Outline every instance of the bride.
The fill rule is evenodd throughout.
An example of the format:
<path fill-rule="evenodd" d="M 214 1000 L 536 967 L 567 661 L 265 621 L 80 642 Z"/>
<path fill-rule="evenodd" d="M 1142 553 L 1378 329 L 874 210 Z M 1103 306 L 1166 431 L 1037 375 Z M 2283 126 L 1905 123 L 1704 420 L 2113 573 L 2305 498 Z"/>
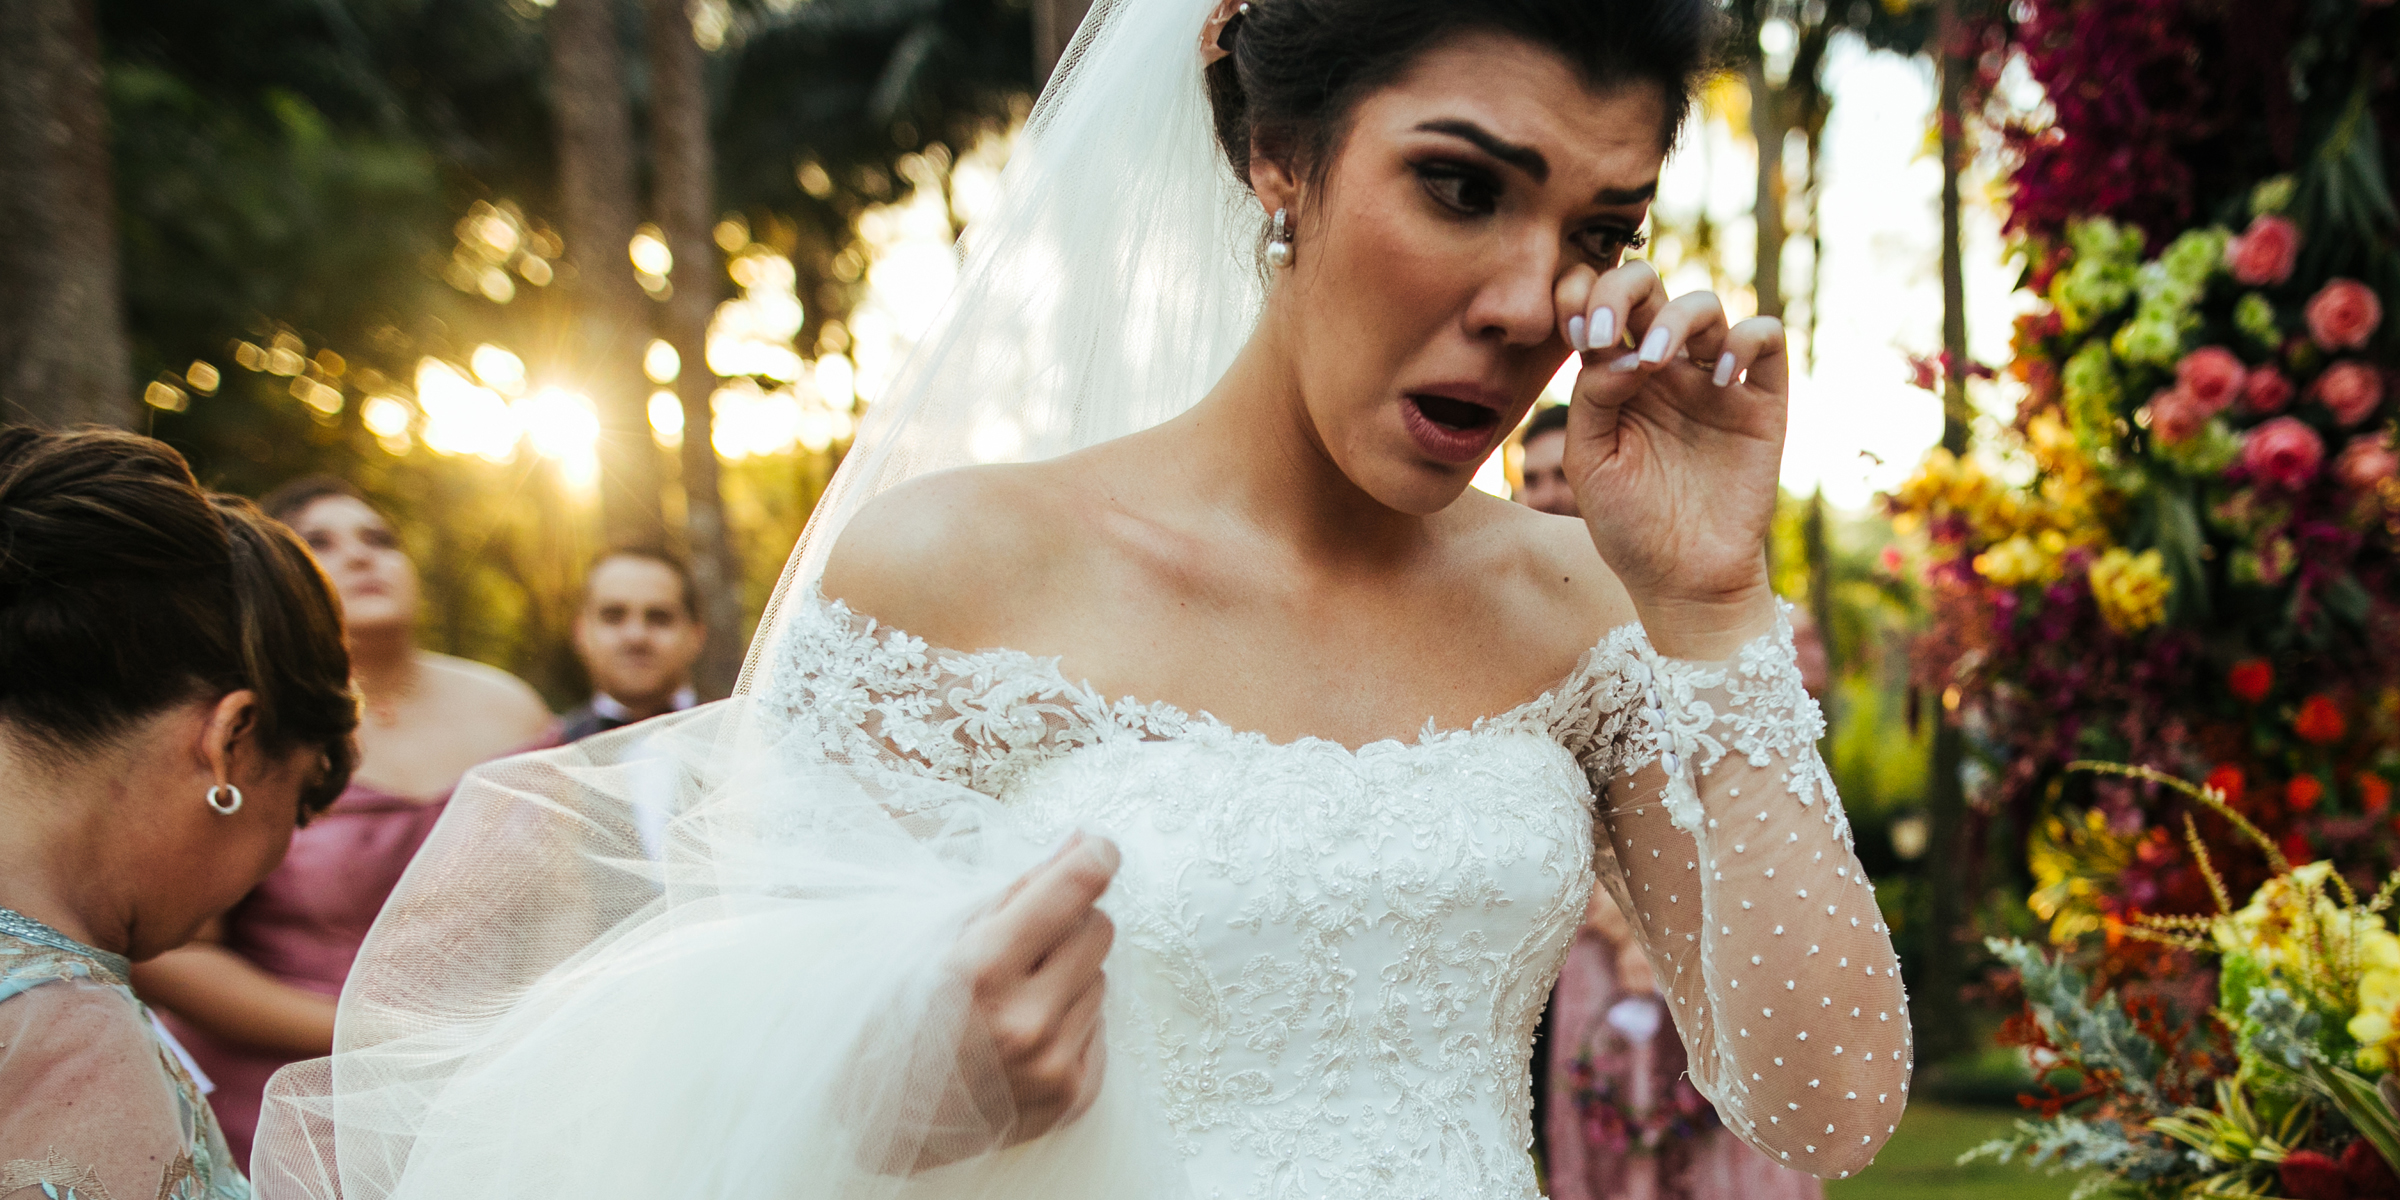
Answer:
<path fill-rule="evenodd" d="M 1597 873 L 1639 930 L 1703 1093 L 1735 1131 L 1782 1164 L 1827 1177 L 1863 1168 L 1900 1118 L 1912 1057 L 1898 966 L 1814 743 L 1820 733 L 1763 560 L 1787 410 L 1783 331 L 1769 318 L 1730 324 L 1714 295 L 1669 296 L 1632 248 L 1718 27 L 1706 0 L 1102 0 L 1035 114 L 949 308 L 869 422 L 793 559 L 735 700 L 476 773 L 383 914 L 343 996 L 336 1056 L 279 1075 L 253 1164 L 262 1196 L 1530 1197 L 1528 1040 Z M 1570 353 L 1579 356 L 1566 460 L 1586 519 L 1547 517 L 1470 491 L 1467 483 Z"/>

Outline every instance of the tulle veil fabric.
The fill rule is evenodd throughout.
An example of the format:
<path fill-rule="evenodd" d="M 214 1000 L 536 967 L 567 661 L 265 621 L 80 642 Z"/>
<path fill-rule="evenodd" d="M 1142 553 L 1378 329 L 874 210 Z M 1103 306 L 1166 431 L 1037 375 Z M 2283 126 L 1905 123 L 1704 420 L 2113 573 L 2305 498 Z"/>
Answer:
<path fill-rule="evenodd" d="M 1044 459 L 1149 426 L 1188 408 L 1224 370 L 1255 322 L 1263 284 L 1255 259 L 1263 222 L 1215 147 L 1196 46 L 1211 0 L 1098 0 L 1029 120 L 991 215 L 968 231 L 962 281 L 861 432 L 793 553 L 732 700 L 470 773 L 366 942 L 341 999 L 335 1054 L 281 1072 L 270 1087 L 251 1172 L 265 1200 L 464 1197 L 985 1198 L 1172 1197 L 1185 1186 L 1138 1052 L 1117 1053 L 1117 1032 L 1137 1026 L 1112 989 L 1108 1079 L 1094 1108 L 1062 1132 L 1000 1150 L 1013 1117 L 989 1050 L 966 1033 L 961 990 L 942 962 L 959 926 L 1044 854 L 990 798 L 911 770 L 831 697 L 800 704 L 780 616 L 810 602 L 832 541 L 866 500 L 909 477 L 970 462 Z"/>

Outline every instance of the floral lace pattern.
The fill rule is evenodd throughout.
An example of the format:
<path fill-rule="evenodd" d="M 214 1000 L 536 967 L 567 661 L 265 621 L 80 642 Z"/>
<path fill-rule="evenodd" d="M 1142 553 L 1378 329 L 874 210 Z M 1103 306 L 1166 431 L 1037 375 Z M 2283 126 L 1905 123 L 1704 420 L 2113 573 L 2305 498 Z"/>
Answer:
<path fill-rule="evenodd" d="M 154 1046 L 160 1070 L 158 1085 L 171 1101 L 174 1140 L 181 1150 L 164 1164 L 155 1200 L 250 1200 L 251 1188 L 234 1164 L 213 1115 L 194 1080 L 167 1045 L 158 1041 Z M 145 1027 L 151 1027 L 146 1011 L 131 990 L 124 958 L 83 945 L 13 911 L 0 908 L 0 1004 L 41 986 L 63 984 L 96 985 L 117 993 Z M 90 1164 L 70 1157 L 60 1147 L 42 1146 L 42 1158 L 0 1156 L 0 1198 L 37 1194 L 46 1198 L 76 1197 L 82 1200 L 111 1200 L 112 1194 Z M 92 1136 L 110 1139 L 135 1136 L 137 1131 L 112 1128 Z M 105 1143 L 93 1142 L 88 1149 L 101 1150 Z"/>
<path fill-rule="evenodd" d="M 1764 774 L 1805 811 L 1830 821 L 1841 859 L 1780 868 L 1788 879 L 1857 880 L 1838 803 L 1812 745 L 1822 724 L 1793 671 L 1788 629 L 1749 645 L 1733 663 L 1707 667 L 1661 659 L 1635 626 L 1614 631 L 1549 693 L 1472 726 L 1351 748 L 1310 737 L 1283 744 L 1168 705 L 1104 697 L 1063 677 L 1056 661 L 1009 650 L 946 652 L 820 598 L 791 613 L 759 696 L 807 753 L 935 777 L 999 799 L 1038 837 L 1086 827 L 1116 838 L 1125 861 L 1106 905 L 1121 931 L 1109 977 L 1133 998 L 1147 1028 L 1111 1037 L 1157 1070 L 1168 1118 L 1203 1197 L 1534 1197 L 1526 1067 L 1532 1034 L 1597 869 L 1640 924 L 1664 980 L 1698 979 L 1749 941 L 1730 937 L 1737 898 L 1659 868 L 1719 871 L 1708 835 Z M 1809 1140 L 1764 1108 L 1768 1047 L 1741 1032 L 1720 1037 L 1741 984 L 1727 974 L 1722 986 L 1669 988 L 1669 1001 L 1695 1066 L 1694 1081 L 1742 1135 L 1791 1164 L 1830 1175 L 1864 1159 Z M 1846 1118 L 1819 1075 L 1805 1115 Z M 1703 939 L 1685 912 L 1727 930 Z"/>

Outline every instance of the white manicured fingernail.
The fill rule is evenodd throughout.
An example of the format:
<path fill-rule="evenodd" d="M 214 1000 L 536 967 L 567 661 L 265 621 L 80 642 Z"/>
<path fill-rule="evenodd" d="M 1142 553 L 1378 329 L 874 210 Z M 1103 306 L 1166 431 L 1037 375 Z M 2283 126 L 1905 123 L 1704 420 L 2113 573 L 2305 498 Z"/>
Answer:
<path fill-rule="evenodd" d="M 1566 323 L 1567 339 L 1572 349 L 1580 352 L 1589 348 L 1585 341 L 1585 333 L 1586 325 L 1584 317 L 1579 314 L 1570 316 Z"/>
<path fill-rule="evenodd" d="M 1736 356 L 1728 350 L 1720 356 L 1713 378 L 1714 385 L 1721 387 L 1727 386 L 1733 379 L 1736 367 Z"/>
<path fill-rule="evenodd" d="M 1615 316 L 1612 309 L 1603 307 L 1592 313 L 1588 348 L 1597 349 L 1615 345 L 1618 339 Z"/>
<path fill-rule="evenodd" d="M 1627 373 L 1638 370 L 1642 363 L 1640 357 L 1636 354 L 1624 354 L 1609 363 L 1609 369 L 1614 372 Z"/>
<path fill-rule="evenodd" d="M 1666 356 L 1670 335 L 1664 328 L 1655 328 L 1645 337 L 1640 350 L 1640 356 L 1643 361 L 1651 363 L 1661 363 Z"/>

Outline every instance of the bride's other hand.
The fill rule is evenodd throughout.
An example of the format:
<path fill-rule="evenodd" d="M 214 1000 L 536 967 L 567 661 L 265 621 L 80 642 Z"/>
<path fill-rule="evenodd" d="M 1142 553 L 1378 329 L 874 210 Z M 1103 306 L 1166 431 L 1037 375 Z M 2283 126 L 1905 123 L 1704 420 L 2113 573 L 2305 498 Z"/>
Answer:
<path fill-rule="evenodd" d="M 1119 852 L 1109 840 L 1077 833 L 1048 861 L 1023 875 L 991 910 L 970 923 L 959 938 L 954 961 L 970 988 L 974 1018 L 993 1048 L 1006 1075 L 1015 1118 L 1009 1135 L 1012 1143 L 1032 1139 L 1079 1116 L 1099 1093 L 1106 1047 L 1099 1030 L 1105 980 L 1102 965 L 1115 935 L 1110 919 L 1095 906 L 1118 870 Z"/>
<path fill-rule="evenodd" d="M 1774 614 L 1763 549 L 1775 506 L 1787 415 L 1788 371 L 1783 326 L 1773 318 L 1754 318 L 1729 327 L 1716 295 L 1700 291 L 1670 300 L 1657 273 L 1639 260 L 1601 274 L 1587 265 L 1569 272 L 1555 290 L 1562 333 L 1582 356 L 1568 423 L 1564 467 L 1598 551 L 1628 589 L 1653 644 L 1670 657 L 1722 660 L 1772 624 Z"/>

